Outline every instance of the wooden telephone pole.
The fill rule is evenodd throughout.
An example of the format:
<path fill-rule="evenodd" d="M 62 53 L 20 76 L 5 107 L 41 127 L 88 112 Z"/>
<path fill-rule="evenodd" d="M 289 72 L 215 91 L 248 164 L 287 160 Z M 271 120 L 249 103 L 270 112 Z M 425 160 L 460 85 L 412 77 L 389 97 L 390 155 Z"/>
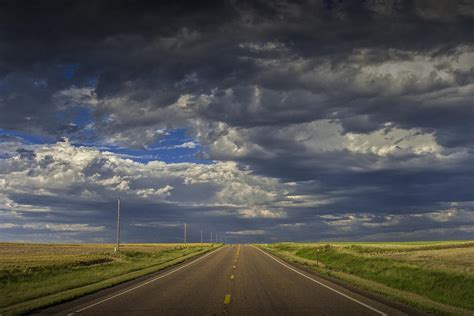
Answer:
<path fill-rule="evenodd" d="M 187 236 L 187 226 L 185 222 L 184 224 L 184 245 L 186 248 Z"/>
<path fill-rule="evenodd" d="M 117 252 L 119 251 L 120 243 L 120 214 L 121 200 L 119 196 L 117 203 L 117 219 L 116 236 L 116 245 L 115 252 Z"/>

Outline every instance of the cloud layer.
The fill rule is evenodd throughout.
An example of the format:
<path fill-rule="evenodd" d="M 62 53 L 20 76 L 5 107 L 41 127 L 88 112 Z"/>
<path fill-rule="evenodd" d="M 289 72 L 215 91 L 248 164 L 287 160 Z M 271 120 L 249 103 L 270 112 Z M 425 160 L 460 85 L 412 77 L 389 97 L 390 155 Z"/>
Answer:
<path fill-rule="evenodd" d="M 192 221 L 208 230 L 227 232 L 229 240 L 387 239 L 470 238 L 474 195 L 470 189 L 474 182 L 473 153 L 474 39 L 474 5 L 466 1 L 322 1 L 212 1 L 193 4 L 183 1 L 137 2 L 132 6 L 126 1 L 100 1 L 93 5 L 77 2 L 51 1 L 45 4 L 2 3 L 0 36 L 5 39 L 0 44 L 0 137 L 0 210 L 3 221 L 0 234 L 10 240 L 18 239 L 21 231 L 53 240 L 55 231 L 75 240 L 86 240 L 85 233 L 99 240 L 109 240 L 114 199 L 120 195 L 132 211 L 129 240 L 153 240 L 153 227 L 164 227 L 167 240 L 178 238 L 179 222 Z M 190 138 L 166 147 L 174 150 L 202 149 L 197 156 L 207 163 L 166 163 L 158 159 L 131 160 L 109 149 L 119 147 L 125 150 L 150 150 L 172 130 L 185 128 Z"/>

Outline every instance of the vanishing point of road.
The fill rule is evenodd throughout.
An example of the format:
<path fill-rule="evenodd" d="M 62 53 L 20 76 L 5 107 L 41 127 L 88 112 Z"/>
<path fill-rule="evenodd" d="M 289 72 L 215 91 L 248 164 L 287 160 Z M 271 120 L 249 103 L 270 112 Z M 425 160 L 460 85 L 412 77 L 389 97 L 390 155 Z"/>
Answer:
<path fill-rule="evenodd" d="M 400 310 L 376 300 L 362 295 L 302 270 L 258 248 L 248 245 L 233 245 L 219 248 L 195 259 L 161 272 L 134 281 L 128 282 L 39 312 L 42 314 L 75 315 L 407 315 Z"/>

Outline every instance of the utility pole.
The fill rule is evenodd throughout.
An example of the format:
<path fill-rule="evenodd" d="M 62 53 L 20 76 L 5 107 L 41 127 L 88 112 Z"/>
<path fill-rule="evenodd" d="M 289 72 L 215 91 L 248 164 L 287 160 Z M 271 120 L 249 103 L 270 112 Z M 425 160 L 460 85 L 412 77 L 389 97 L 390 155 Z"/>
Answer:
<path fill-rule="evenodd" d="M 213 239 L 212 232 L 210 233 L 211 239 L 210 237 L 210 242 L 213 243 Z"/>
<path fill-rule="evenodd" d="M 187 226 L 185 222 L 184 224 L 184 246 L 186 247 L 187 230 Z"/>
<path fill-rule="evenodd" d="M 215 242 L 218 243 L 218 235 L 216 231 L 215 238 Z"/>
<path fill-rule="evenodd" d="M 201 246 L 203 242 L 202 228 L 200 232 L 201 242 Z"/>
<path fill-rule="evenodd" d="M 119 196 L 117 203 L 117 219 L 116 236 L 116 245 L 115 252 L 117 252 L 119 251 L 120 243 L 120 212 L 121 200 Z"/>

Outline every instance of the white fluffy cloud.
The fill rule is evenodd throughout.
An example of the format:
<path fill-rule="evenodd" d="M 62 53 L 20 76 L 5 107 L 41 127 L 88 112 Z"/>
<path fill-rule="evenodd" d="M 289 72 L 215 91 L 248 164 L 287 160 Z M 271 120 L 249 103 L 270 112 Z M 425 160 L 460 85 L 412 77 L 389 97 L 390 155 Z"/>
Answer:
<path fill-rule="evenodd" d="M 34 205 L 18 204 L 11 195 L 28 194 L 34 196 L 51 196 L 59 199 L 69 197 L 91 201 L 112 200 L 119 196 L 130 199 L 190 206 L 196 205 L 217 207 L 221 205 L 250 209 L 258 205 L 271 204 L 285 196 L 288 192 L 283 184 L 274 179 L 253 175 L 249 171 L 241 170 L 235 162 L 220 162 L 211 164 L 173 163 L 168 164 L 160 161 L 152 161 L 148 163 L 141 163 L 122 158 L 112 153 L 85 147 L 76 147 L 65 141 L 39 147 L 28 157 L 23 157 L 19 154 L 0 161 L 2 172 L 0 176 L 0 195 L 3 211 L 20 211 L 25 212 L 39 210 Z M 261 210 L 257 211 L 243 211 L 242 216 L 249 217 L 265 217 L 280 216 L 282 212 L 277 210 L 274 216 L 272 210 Z M 205 196 L 199 189 L 205 186 Z"/>
<path fill-rule="evenodd" d="M 247 159 L 257 157 L 261 159 L 281 159 L 282 154 L 289 155 L 299 153 L 301 158 L 308 159 L 329 153 L 339 153 L 339 166 L 337 160 L 324 162 L 331 166 L 342 168 L 353 168 L 367 171 L 373 169 L 390 169 L 396 167 L 421 167 L 428 162 L 432 165 L 434 163 L 444 167 L 467 158 L 467 153 L 462 149 L 446 151 L 437 141 L 433 134 L 419 129 L 406 129 L 394 127 L 391 123 L 386 123 L 382 128 L 367 133 L 345 132 L 338 120 L 317 120 L 308 123 L 294 124 L 281 128 L 265 127 L 243 128 L 235 128 L 222 123 L 213 126 L 214 136 L 208 145 L 213 157 L 224 159 Z M 347 165 L 344 159 L 351 154 L 366 158 L 357 160 L 354 166 Z M 207 135 L 197 124 L 198 135 L 205 143 Z"/>
<path fill-rule="evenodd" d="M 264 235 L 265 235 L 267 231 L 263 230 L 242 230 L 240 231 L 227 231 L 226 234 L 241 236 L 239 235 L 246 236 Z"/>
<path fill-rule="evenodd" d="M 19 225 L 19 224 L 8 223 L 0 224 L 0 228 L 20 228 L 38 230 L 45 230 L 61 232 L 99 232 L 104 230 L 104 226 L 91 226 L 87 224 L 65 224 L 43 223 L 32 223 Z"/>

